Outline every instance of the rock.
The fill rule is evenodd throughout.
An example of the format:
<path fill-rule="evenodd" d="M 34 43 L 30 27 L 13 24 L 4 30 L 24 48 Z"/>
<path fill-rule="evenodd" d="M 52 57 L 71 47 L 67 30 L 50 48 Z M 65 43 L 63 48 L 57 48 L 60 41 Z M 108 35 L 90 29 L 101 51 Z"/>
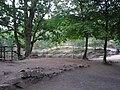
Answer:
<path fill-rule="evenodd" d="M 31 70 L 31 73 L 29 75 L 32 77 L 37 77 L 37 71 L 33 70 Z"/>
<path fill-rule="evenodd" d="M 29 78 L 27 77 L 29 76 L 25 70 L 21 70 L 20 73 L 20 77 L 23 79 Z"/>
<path fill-rule="evenodd" d="M 59 74 L 59 72 L 53 72 L 53 76 L 55 76 Z"/>
<path fill-rule="evenodd" d="M 84 65 L 84 68 L 90 67 L 90 65 Z"/>
<path fill-rule="evenodd" d="M 6 82 L 5 82 L 4 86 L 7 88 L 7 87 L 11 88 L 15 87 L 13 88 L 21 88 L 21 89 L 25 87 L 25 84 L 21 79 L 15 78 L 10 80 Z M 7 89 L 9 90 L 14 90 L 12 89 Z M 6 88 L 5 90 L 7 90 Z M 1 90 L 1 89 L 0 88 L 0 90 Z M 3 90 L 4 90 L 4 89 L 3 88 Z"/>
<path fill-rule="evenodd" d="M 10 84 L 1 84 L 0 86 L 0 90 L 12 90 Z"/>
<path fill-rule="evenodd" d="M 63 68 L 64 71 L 69 71 L 73 69 L 67 68 Z"/>
<path fill-rule="evenodd" d="M 6 82 L 3 83 L 6 84 L 12 85 L 16 83 L 20 82 L 21 79 L 19 78 L 10 78 L 12 79 Z"/>
<path fill-rule="evenodd" d="M 13 86 L 16 86 L 14 87 L 18 88 L 22 89 L 26 87 L 25 83 L 21 81 L 20 82 L 14 83 Z"/>
<path fill-rule="evenodd" d="M 79 68 L 83 68 L 85 66 L 81 64 L 82 65 L 78 65 Z"/>
<path fill-rule="evenodd" d="M 62 73 L 65 71 L 63 69 L 59 69 L 59 72 Z"/>

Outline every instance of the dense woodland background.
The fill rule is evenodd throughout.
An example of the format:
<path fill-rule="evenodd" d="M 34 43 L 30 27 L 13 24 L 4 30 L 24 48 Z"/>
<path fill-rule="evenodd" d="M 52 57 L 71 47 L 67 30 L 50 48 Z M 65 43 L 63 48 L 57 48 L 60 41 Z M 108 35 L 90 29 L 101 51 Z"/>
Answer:
<path fill-rule="evenodd" d="M 91 46 L 96 47 L 100 47 L 98 46 L 103 47 L 104 52 L 103 59 L 104 63 L 107 63 L 106 57 L 107 55 L 107 42 L 111 40 L 113 40 L 119 50 L 120 36 L 120 0 L 0 0 L 0 45 L 7 45 L 12 46 L 16 45 L 17 47 L 17 51 L 19 59 L 23 57 L 27 57 L 30 55 L 34 47 L 43 45 L 43 46 L 47 45 L 51 47 L 58 45 L 65 42 L 72 41 L 77 42 L 78 46 L 85 47 L 84 50 L 83 59 L 87 59 L 88 46 L 91 42 Z M 25 49 L 25 55 L 23 56 L 21 54 L 21 49 Z M 43 42 L 47 43 L 43 44 Z"/>

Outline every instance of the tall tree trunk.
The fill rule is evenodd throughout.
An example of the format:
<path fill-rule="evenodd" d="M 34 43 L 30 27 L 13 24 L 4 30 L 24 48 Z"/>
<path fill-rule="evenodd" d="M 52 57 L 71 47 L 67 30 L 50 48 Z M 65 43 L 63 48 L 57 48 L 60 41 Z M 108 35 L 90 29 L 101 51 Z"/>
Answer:
<path fill-rule="evenodd" d="M 107 58 L 107 48 L 106 50 L 107 46 L 107 37 L 105 38 L 104 49 L 104 53 L 103 62 L 106 63 L 107 63 L 106 56 Z"/>
<path fill-rule="evenodd" d="M 29 18 L 28 17 L 28 22 L 25 28 L 24 35 L 25 33 L 25 57 L 28 57 L 31 52 L 31 46 L 32 48 L 31 43 L 32 29 L 32 22 L 34 15 L 31 16 L 31 14 Z M 34 14 L 33 12 L 32 14 Z"/>
<path fill-rule="evenodd" d="M 31 52 L 31 34 L 28 28 L 25 32 L 25 57 L 28 57 Z"/>
<path fill-rule="evenodd" d="M 85 40 L 86 38 L 85 42 L 86 40 L 85 46 L 83 58 L 84 60 L 88 60 L 87 56 L 88 46 L 88 34 L 89 33 L 85 32 Z M 82 20 L 84 23 L 85 21 L 85 20 L 83 8 L 83 3 L 81 1 L 80 4 L 79 3 L 81 12 Z M 84 28 L 83 29 L 84 31 Z"/>
<path fill-rule="evenodd" d="M 34 42 L 31 42 L 31 52 L 32 52 L 34 44 Z"/>
<path fill-rule="evenodd" d="M 31 51 L 32 46 L 31 44 L 32 30 L 32 25 L 35 13 L 37 1 L 39 0 L 33 0 L 31 1 L 31 5 L 29 13 L 30 13 L 28 17 L 28 10 L 27 6 L 29 6 L 27 4 L 28 0 L 24 0 L 24 7 L 25 5 L 24 12 L 24 17 L 25 19 L 24 24 L 25 28 L 24 32 L 25 38 L 25 57 L 28 57 L 30 54 L 32 50 Z"/>
<path fill-rule="evenodd" d="M 14 34 L 15 40 L 17 47 L 17 51 L 18 59 L 22 58 L 21 57 L 21 49 L 19 41 L 17 34 L 17 30 L 16 17 L 16 11 L 15 4 L 15 0 L 13 0 L 13 16 L 14 28 Z"/>
<path fill-rule="evenodd" d="M 104 12 L 105 16 L 105 28 L 106 34 L 104 46 L 104 54 L 103 61 L 106 65 L 107 63 L 107 58 L 106 60 L 107 54 L 107 44 L 108 34 L 107 36 L 108 32 L 108 26 L 109 22 L 108 17 L 108 0 L 105 0 L 105 14 Z"/>
<path fill-rule="evenodd" d="M 83 59 L 88 60 L 87 56 L 88 46 L 88 34 L 86 34 L 85 38 L 86 40 L 85 47 L 84 56 L 83 54 Z"/>

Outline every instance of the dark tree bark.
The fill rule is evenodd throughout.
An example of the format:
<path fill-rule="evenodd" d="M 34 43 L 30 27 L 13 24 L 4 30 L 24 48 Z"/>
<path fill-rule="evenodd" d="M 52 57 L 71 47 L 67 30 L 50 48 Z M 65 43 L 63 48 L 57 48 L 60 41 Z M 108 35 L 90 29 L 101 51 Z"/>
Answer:
<path fill-rule="evenodd" d="M 24 15 L 25 21 L 24 22 L 25 28 L 24 32 L 25 40 L 25 57 L 28 57 L 30 54 L 32 50 L 30 49 L 34 46 L 32 45 L 31 44 L 32 30 L 32 25 L 35 13 L 37 1 L 39 0 L 34 0 L 32 1 L 32 5 L 29 12 L 30 13 L 28 17 L 28 12 L 27 5 L 28 7 L 27 2 L 27 0 L 24 0 L 24 7 L 25 5 L 24 11 Z"/>
<path fill-rule="evenodd" d="M 107 43 L 108 35 L 107 37 L 108 31 L 108 26 L 109 22 L 108 18 L 109 20 L 108 15 L 108 0 L 105 0 L 105 14 L 104 12 L 105 16 L 105 28 L 106 34 L 104 46 L 104 54 L 103 61 L 106 65 L 107 63 L 107 58 L 106 60 L 107 54 Z"/>
<path fill-rule="evenodd" d="M 87 32 L 85 35 L 86 42 L 85 45 L 85 49 L 83 57 L 83 59 L 88 60 L 87 56 L 88 46 L 88 37 L 89 39 Z"/>
<path fill-rule="evenodd" d="M 25 46 L 25 57 L 27 57 L 31 54 L 33 47 L 34 43 L 38 40 L 39 40 L 39 36 L 42 35 L 37 33 L 40 28 L 41 23 L 43 19 L 43 18 L 47 12 L 48 12 L 51 5 L 50 3 L 48 3 L 48 5 L 46 9 L 45 7 L 46 11 L 44 13 L 43 11 L 41 15 L 40 13 L 40 17 L 42 18 L 39 19 L 37 24 L 35 28 L 34 28 L 34 32 L 33 29 L 33 25 L 34 27 L 33 23 L 35 17 L 36 11 L 37 10 L 41 8 L 36 7 L 39 0 L 24 0 L 24 32 Z M 28 2 L 31 1 L 31 6 L 28 6 Z M 44 1 L 46 2 L 44 3 L 50 2 L 49 0 L 48 1 Z"/>
<path fill-rule="evenodd" d="M 106 63 L 107 63 L 107 58 L 106 60 L 107 54 L 107 48 L 106 50 L 107 46 L 107 37 L 105 38 L 104 49 L 104 53 L 103 62 Z"/>
<path fill-rule="evenodd" d="M 17 47 L 17 49 L 18 59 L 22 58 L 21 57 L 21 49 L 18 37 L 17 32 L 17 28 L 16 17 L 16 13 L 15 4 L 15 0 L 13 0 L 13 17 L 14 29 L 14 34 L 15 40 Z"/>
<path fill-rule="evenodd" d="M 89 40 L 88 33 L 87 32 L 83 33 L 85 34 L 85 40 L 86 38 L 85 43 L 85 47 L 83 57 L 84 60 L 88 60 L 87 56 L 88 46 L 88 38 Z M 85 22 L 85 18 L 83 8 L 82 2 L 80 2 L 79 6 L 80 5 L 81 14 L 82 18 L 82 21 Z M 84 31 L 84 28 L 83 29 Z"/>

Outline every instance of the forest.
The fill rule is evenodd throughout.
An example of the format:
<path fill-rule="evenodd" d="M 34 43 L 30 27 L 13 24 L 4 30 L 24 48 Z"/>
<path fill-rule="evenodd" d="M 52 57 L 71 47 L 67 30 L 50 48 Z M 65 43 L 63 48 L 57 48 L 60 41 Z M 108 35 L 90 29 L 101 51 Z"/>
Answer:
<path fill-rule="evenodd" d="M 113 40 L 119 44 L 120 38 L 120 0 L 0 0 L 0 45 L 5 45 L 1 42 L 5 40 L 9 41 L 10 46 L 14 46 L 15 45 L 17 46 L 17 50 L 18 58 L 24 57 L 24 58 L 28 57 L 31 53 L 36 42 L 41 40 L 46 41 L 50 41 L 50 42 L 55 44 L 59 44 L 68 40 L 76 40 L 80 39 L 81 40 L 85 40 L 85 48 L 84 53 L 82 58 L 86 60 L 88 59 L 87 56 L 89 38 L 93 38 L 101 40 L 105 41 L 104 42 L 103 47 L 104 53 L 103 58 L 103 62 L 107 64 L 107 59 L 106 61 L 107 53 L 107 43 L 109 40 Z M 23 57 L 21 54 L 21 49 L 25 49 L 25 54 Z"/>

